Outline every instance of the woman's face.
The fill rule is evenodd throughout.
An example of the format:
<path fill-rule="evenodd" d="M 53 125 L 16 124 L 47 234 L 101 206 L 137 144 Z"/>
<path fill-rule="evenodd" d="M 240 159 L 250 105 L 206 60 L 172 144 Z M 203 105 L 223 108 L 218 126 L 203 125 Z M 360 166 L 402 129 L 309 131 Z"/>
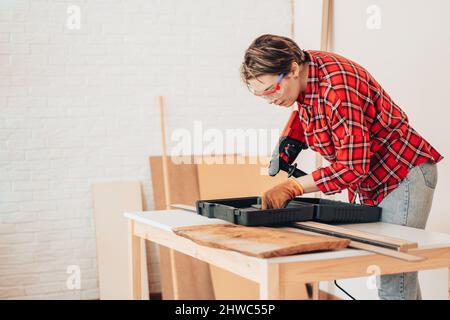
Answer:
<path fill-rule="evenodd" d="M 300 88 L 301 86 L 299 78 L 299 67 L 297 63 L 293 62 L 290 72 L 284 76 L 280 82 L 280 87 L 278 91 L 273 92 L 277 85 L 278 75 L 271 75 L 269 74 L 260 76 L 257 78 L 249 79 L 248 82 L 251 91 L 260 97 L 266 99 L 269 103 L 285 107 L 291 107 L 297 99 L 300 94 Z"/>

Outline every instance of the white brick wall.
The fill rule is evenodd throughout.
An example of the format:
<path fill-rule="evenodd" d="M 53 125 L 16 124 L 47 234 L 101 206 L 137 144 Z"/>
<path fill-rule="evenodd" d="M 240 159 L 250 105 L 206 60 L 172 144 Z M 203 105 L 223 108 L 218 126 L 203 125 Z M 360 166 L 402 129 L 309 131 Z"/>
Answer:
<path fill-rule="evenodd" d="M 290 35 L 290 1 L 254 0 L 160 0 L 104 0 L 100 1 L 2 0 L 0 6 L 0 298 L 25 298 L 98 299 L 95 242 L 90 186 L 93 181 L 136 179 L 142 181 L 148 209 L 153 209 L 153 199 L 150 183 L 148 156 L 161 154 L 158 108 L 155 101 L 158 95 L 164 95 L 166 103 L 166 124 L 168 133 L 180 126 L 192 131 L 193 120 L 201 120 L 204 128 L 279 128 L 284 122 L 289 111 L 276 109 L 250 96 L 239 81 L 238 68 L 245 49 L 256 36 L 265 33 Z M 81 269 L 81 290 L 69 290 L 65 287 L 68 265 L 78 265 Z M 78 5 L 81 10 L 81 30 L 66 29 L 68 5 Z M 160 290 L 157 266 L 152 264 L 151 291 Z"/>

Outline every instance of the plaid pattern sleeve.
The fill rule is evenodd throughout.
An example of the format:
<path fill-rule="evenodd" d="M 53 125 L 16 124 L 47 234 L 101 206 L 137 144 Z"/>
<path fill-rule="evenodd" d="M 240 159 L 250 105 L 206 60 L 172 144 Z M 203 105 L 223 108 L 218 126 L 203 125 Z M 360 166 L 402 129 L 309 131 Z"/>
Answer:
<path fill-rule="evenodd" d="M 444 158 L 420 135 L 410 125 L 407 115 L 390 97 L 370 73 L 358 64 L 337 54 L 318 51 L 307 51 L 309 59 L 307 87 L 303 95 L 298 98 L 299 114 L 305 135 L 305 139 L 310 149 L 321 154 L 331 164 L 312 171 L 312 176 L 319 189 L 326 194 L 333 194 L 348 188 L 349 201 L 355 203 L 357 194 L 362 204 L 377 205 L 404 179 L 411 168 L 427 161 L 435 164 Z"/>

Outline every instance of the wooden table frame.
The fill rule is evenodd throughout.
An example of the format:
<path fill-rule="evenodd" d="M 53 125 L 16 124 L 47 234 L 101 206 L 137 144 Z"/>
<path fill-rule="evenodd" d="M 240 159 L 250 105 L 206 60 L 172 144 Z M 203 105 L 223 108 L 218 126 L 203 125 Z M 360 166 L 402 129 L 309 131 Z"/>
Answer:
<path fill-rule="evenodd" d="M 313 257 L 322 253 L 310 253 L 304 261 L 290 261 L 279 262 L 280 258 L 263 259 L 244 255 L 237 252 L 207 247 L 197 244 L 190 240 L 179 236 L 170 231 L 159 228 L 128 217 L 130 254 L 129 261 L 130 279 L 132 283 L 132 299 L 141 299 L 141 239 L 145 239 L 224 269 L 258 283 L 260 288 L 259 294 L 261 299 L 285 299 L 285 288 L 287 284 L 299 284 L 312 283 L 316 289 L 320 281 L 330 281 L 334 280 L 370 276 L 367 270 L 370 266 L 377 265 L 380 269 L 382 275 L 450 267 L 450 244 L 441 247 L 412 249 L 409 253 L 427 258 L 419 262 L 408 262 L 377 254 L 361 251 L 355 256 L 339 256 L 339 252 L 335 251 L 336 257 L 316 259 Z M 318 299 L 318 289 L 314 291 L 313 299 Z M 174 292 L 174 298 L 177 299 L 177 292 Z M 340 251 L 351 250 L 355 249 L 345 249 Z"/>

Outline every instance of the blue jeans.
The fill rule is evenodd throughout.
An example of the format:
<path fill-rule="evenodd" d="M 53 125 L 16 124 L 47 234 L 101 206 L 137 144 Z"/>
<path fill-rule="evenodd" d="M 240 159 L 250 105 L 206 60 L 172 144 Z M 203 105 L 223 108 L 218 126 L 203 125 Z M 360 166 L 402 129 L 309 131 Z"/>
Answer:
<path fill-rule="evenodd" d="M 429 215 L 436 186 L 438 177 L 437 170 L 437 165 L 426 162 L 411 169 L 407 176 L 398 187 L 385 197 L 379 205 L 382 209 L 382 222 L 396 224 L 415 228 L 424 229 Z M 418 280 L 418 272 L 416 272 L 378 276 L 378 294 L 381 300 L 421 300 L 421 292 Z"/>

